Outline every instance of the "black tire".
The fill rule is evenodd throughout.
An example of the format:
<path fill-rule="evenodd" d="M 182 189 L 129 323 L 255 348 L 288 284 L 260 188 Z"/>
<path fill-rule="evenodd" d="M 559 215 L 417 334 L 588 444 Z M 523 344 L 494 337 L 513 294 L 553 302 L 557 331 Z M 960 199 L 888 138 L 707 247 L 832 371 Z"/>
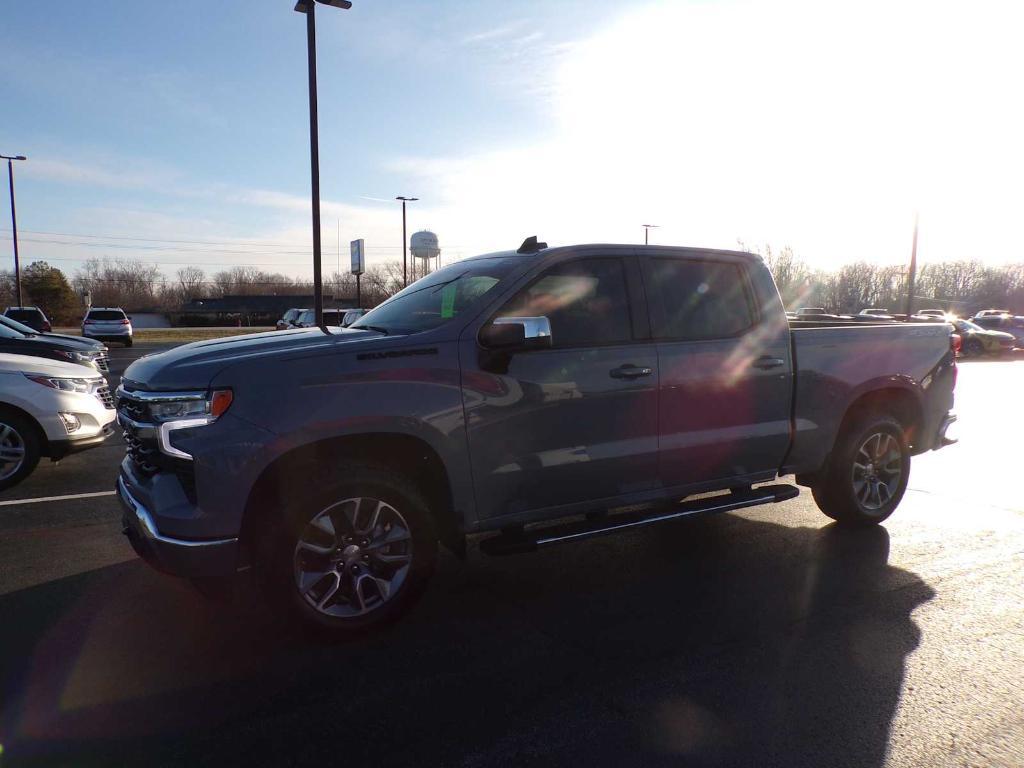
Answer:
<path fill-rule="evenodd" d="M 422 594 L 435 566 L 438 544 L 435 524 L 427 503 L 416 487 L 400 474 L 379 466 L 350 464 L 340 468 L 333 478 L 303 498 L 289 501 L 277 519 L 271 523 L 271 539 L 260 565 L 260 574 L 268 593 L 281 611 L 306 627 L 338 637 L 370 630 L 394 621 L 410 609 Z M 384 502 L 382 516 L 396 513 L 404 528 L 394 519 L 381 521 L 380 529 L 390 526 L 390 532 L 381 533 L 383 541 L 397 529 L 406 530 L 408 539 L 385 545 L 371 544 L 353 561 L 335 562 L 320 582 L 306 581 L 304 591 L 298 583 L 321 568 L 322 559 L 308 571 L 301 571 L 307 557 L 327 557 L 299 550 L 299 542 L 325 533 L 313 521 L 338 513 L 348 518 L 353 508 L 346 500 L 362 499 L 363 503 L 355 503 L 355 518 L 367 523 L 375 502 Z M 378 605 L 358 615 L 330 615 L 324 610 L 359 610 L 368 602 L 366 592 L 357 586 L 358 604 L 348 596 L 357 576 L 349 574 L 350 562 L 356 568 L 365 567 L 364 577 L 370 577 L 370 598 L 381 600 Z M 386 596 L 376 583 L 386 580 L 392 566 L 375 561 L 377 556 L 399 557 L 408 554 L 408 566 L 394 592 Z M 340 529 L 333 532 L 335 552 L 329 557 L 345 558 L 353 545 L 341 546 L 346 543 Z M 332 586 L 339 593 L 323 611 L 314 605 Z M 327 544 L 326 539 L 319 539 L 317 544 Z"/>
<path fill-rule="evenodd" d="M 41 456 L 42 445 L 38 426 L 23 414 L 4 408 L 0 408 L 0 453 L 6 456 L 12 455 L 8 451 L 21 450 L 20 463 L 12 467 L 13 461 L 0 463 L 0 475 L 4 475 L 0 480 L 0 491 L 13 487 L 26 478 L 35 468 Z"/>
<path fill-rule="evenodd" d="M 903 427 L 898 420 L 889 414 L 872 411 L 855 416 L 843 429 L 832 452 L 828 466 L 812 491 L 817 506 L 829 517 L 841 523 L 855 525 L 876 525 L 888 518 L 899 504 L 906 490 L 910 469 L 910 453 Z M 871 458 L 877 444 L 879 452 L 885 445 L 885 453 Z M 891 468 L 898 468 L 898 478 L 891 477 Z"/>
<path fill-rule="evenodd" d="M 979 339 L 973 338 L 969 338 L 963 347 L 964 355 L 968 357 L 981 357 L 984 353 L 984 345 Z"/>

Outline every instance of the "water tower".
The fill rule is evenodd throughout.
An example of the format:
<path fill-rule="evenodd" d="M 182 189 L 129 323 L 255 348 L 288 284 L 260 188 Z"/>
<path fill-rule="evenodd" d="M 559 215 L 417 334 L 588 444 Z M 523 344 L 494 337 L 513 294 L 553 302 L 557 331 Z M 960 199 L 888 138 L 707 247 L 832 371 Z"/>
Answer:
<path fill-rule="evenodd" d="M 431 260 L 436 258 L 439 264 L 440 250 L 437 234 L 424 230 L 413 233 L 410 240 L 410 249 L 412 255 L 422 267 L 418 270 L 419 277 L 425 275 L 432 271 Z M 413 274 L 415 279 L 417 274 L 416 261 L 413 263 Z"/>

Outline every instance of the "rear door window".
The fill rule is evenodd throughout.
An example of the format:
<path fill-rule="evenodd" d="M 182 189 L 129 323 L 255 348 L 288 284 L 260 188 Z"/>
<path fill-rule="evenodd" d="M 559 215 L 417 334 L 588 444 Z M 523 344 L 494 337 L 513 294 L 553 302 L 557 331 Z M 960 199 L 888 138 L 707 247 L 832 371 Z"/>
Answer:
<path fill-rule="evenodd" d="M 701 340 L 736 337 L 754 325 L 756 319 L 751 292 L 744 270 L 740 265 L 730 262 L 696 259 L 664 258 L 653 257 L 647 260 L 645 283 L 650 300 L 654 336 L 661 339 Z"/>

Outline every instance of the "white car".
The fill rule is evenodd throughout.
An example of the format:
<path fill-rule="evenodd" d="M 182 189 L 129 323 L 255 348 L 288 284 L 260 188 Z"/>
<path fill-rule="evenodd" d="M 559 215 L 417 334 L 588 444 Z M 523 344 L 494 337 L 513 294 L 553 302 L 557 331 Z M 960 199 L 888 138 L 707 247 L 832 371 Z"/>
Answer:
<path fill-rule="evenodd" d="M 81 329 L 83 337 L 105 341 L 113 341 L 122 343 L 126 347 L 132 346 L 133 340 L 133 330 L 130 317 L 120 308 L 91 307 L 87 312 L 83 320 Z"/>
<path fill-rule="evenodd" d="M 97 446 L 113 433 L 116 415 L 113 397 L 105 379 L 90 367 L 24 355 L 0 354 L 0 490 L 14 486 L 30 474 L 43 455 L 55 461 L 69 454 Z"/>

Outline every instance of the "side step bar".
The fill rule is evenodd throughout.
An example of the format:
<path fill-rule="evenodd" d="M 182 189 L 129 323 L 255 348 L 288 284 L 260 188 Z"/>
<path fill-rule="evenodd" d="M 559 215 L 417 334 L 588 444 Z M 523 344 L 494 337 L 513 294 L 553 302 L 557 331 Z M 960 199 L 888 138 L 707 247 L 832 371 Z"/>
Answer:
<path fill-rule="evenodd" d="M 799 488 L 790 485 L 777 484 L 683 502 L 668 509 L 650 510 L 639 513 L 628 513 L 510 533 L 503 533 L 480 541 L 480 550 L 490 555 L 508 555 L 534 551 L 553 544 L 603 535 L 626 529 L 639 527 L 679 518 L 729 511 L 788 500 L 799 496 Z"/>

